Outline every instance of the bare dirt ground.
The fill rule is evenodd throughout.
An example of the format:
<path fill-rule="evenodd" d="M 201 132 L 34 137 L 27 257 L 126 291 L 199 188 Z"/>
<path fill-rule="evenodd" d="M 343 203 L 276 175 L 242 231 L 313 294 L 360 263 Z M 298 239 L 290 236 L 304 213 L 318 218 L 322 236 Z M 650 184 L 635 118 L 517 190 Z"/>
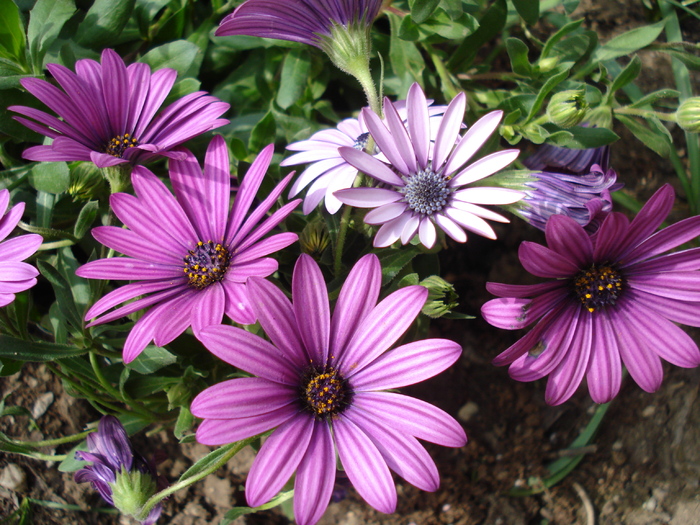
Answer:
<path fill-rule="evenodd" d="M 399 505 L 395 514 L 385 516 L 369 508 L 349 486 L 338 486 L 338 501 L 331 503 L 320 525 L 595 525 L 692 525 L 700 523 L 700 403 L 696 402 L 700 388 L 700 371 L 667 367 L 663 387 L 654 395 L 644 393 L 628 377 L 582 462 L 557 485 L 531 497 L 511 497 L 506 492 L 547 474 L 546 465 L 561 455 L 589 421 L 596 406 L 583 388 L 563 406 L 551 407 L 544 404 L 544 382 L 518 383 L 510 379 L 505 368 L 493 368 L 489 361 L 523 334 L 492 329 L 481 318 L 472 321 L 437 321 L 430 335 L 451 338 L 464 346 L 462 360 L 438 378 L 404 391 L 437 405 L 462 420 L 470 440 L 464 449 L 449 449 L 428 445 L 442 475 L 442 486 L 436 493 L 424 493 L 398 479 Z M 90 511 L 104 505 L 96 493 L 49 464 L 4 454 L 0 458 L 0 518 L 14 510 L 23 498 L 79 505 L 85 511 L 64 511 L 33 504 L 32 524 L 108 525 L 133 523 L 127 519 Z M 522 240 L 544 241 L 541 233 L 517 221 L 500 229 L 497 243 L 473 236 L 466 245 L 454 245 L 440 255 L 446 278 L 455 284 L 462 300 L 460 311 L 477 314 L 482 303 L 491 298 L 483 286 L 488 281 L 522 283 L 526 278 L 517 260 L 517 247 Z M 40 430 L 31 428 L 27 417 L 5 417 L 0 420 L 0 430 L 14 438 L 37 440 L 79 432 L 85 424 L 99 417 L 88 405 L 67 395 L 59 382 L 41 365 L 27 365 L 19 374 L 0 380 L 0 390 L 7 404 L 34 410 Z M 248 449 L 213 476 L 168 500 L 159 524 L 186 525 L 216 524 L 235 502 L 246 504 L 241 487 L 254 456 Z M 674 175 L 668 162 L 653 154 L 622 129 L 616 129 L 623 139 L 612 147 L 612 163 L 630 194 L 644 199 Z M 641 3 L 628 1 L 582 2 L 581 13 L 589 27 L 600 31 L 601 39 L 646 23 Z M 172 481 L 210 449 L 201 445 L 186 445 L 182 451 L 169 433 L 160 430 L 149 438 L 137 437 L 136 444 L 143 450 L 163 449 L 170 457 L 158 469 Z M 671 77 L 668 59 L 658 52 L 641 53 L 645 68 L 638 82 L 645 92 L 667 86 Z M 290 524 L 280 509 L 239 518 L 236 525 Z M 700 29 L 684 20 L 687 40 L 696 42 Z M 682 216 L 685 208 L 682 195 L 677 199 L 678 217 Z M 44 453 L 67 453 L 67 447 Z M 698 340 L 700 330 L 689 332 Z"/>

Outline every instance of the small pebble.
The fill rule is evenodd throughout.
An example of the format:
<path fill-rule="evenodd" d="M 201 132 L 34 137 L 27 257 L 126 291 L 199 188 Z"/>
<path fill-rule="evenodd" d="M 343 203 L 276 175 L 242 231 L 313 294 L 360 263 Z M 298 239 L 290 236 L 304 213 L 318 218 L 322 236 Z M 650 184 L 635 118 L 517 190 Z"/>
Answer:
<path fill-rule="evenodd" d="M 467 422 L 471 419 L 478 413 L 479 409 L 478 405 L 471 401 L 463 405 L 458 412 L 458 418 L 462 421 Z"/>
<path fill-rule="evenodd" d="M 645 418 L 649 418 L 649 417 L 653 416 L 656 410 L 656 406 L 654 405 L 649 405 L 641 412 L 641 416 Z"/>
<path fill-rule="evenodd" d="M 0 486 L 16 492 L 25 492 L 27 488 L 27 477 L 25 472 L 17 465 L 12 462 L 0 471 Z"/>
<path fill-rule="evenodd" d="M 36 420 L 46 413 L 49 407 L 54 401 L 54 393 L 50 391 L 40 395 L 35 402 L 31 410 L 32 417 Z"/>

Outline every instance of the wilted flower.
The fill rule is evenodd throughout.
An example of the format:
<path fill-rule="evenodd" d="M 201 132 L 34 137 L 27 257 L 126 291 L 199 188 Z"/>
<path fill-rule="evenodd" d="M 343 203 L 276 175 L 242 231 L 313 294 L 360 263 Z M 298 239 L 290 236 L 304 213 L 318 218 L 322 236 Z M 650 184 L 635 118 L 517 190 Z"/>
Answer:
<path fill-rule="evenodd" d="M 700 247 L 666 255 L 662 254 L 700 235 L 700 216 L 686 219 L 655 233 L 674 205 L 674 191 L 666 184 L 649 200 L 631 223 L 623 214 L 614 212 L 606 217 L 595 237 L 589 236 L 582 226 L 566 215 L 553 215 L 548 222 L 545 231 L 548 248 L 532 242 L 522 242 L 519 252 L 520 261 L 528 272 L 551 280 L 537 285 L 512 285 L 488 283 L 487 290 L 501 298 L 489 301 L 482 308 L 483 317 L 492 325 L 507 329 L 520 329 L 540 319 L 531 331 L 494 360 L 495 365 L 510 365 L 510 377 L 520 381 L 531 381 L 549 375 L 545 396 L 547 403 L 557 405 L 571 397 L 585 376 L 592 399 L 600 403 L 607 402 L 617 395 L 621 383 L 622 363 L 643 390 L 654 393 L 660 386 L 663 378 L 662 359 L 681 367 L 694 367 L 700 364 L 700 351 L 694 341 L 674 323 L 700 327 Z"/>
<path fill-rule="evenodd" d="M 35 253 L 43 240 L 41 236 L 37 234 L 20 235 L 11 239 L 5 239 L 13 231 L 22 217 L 25 206 L 24 202 L 20 202 L 7 211 L 10 200 L 10 192 L 6 189 L 2 189 L 0 195 L 0 307 L 4 307 L 14 301 L 15 294 L 26 290 L 34 286 L 37 282 L 36 278 L 39 273 L 36 268 L 22 261 Z"/>
<path fill-rule="evenodd" d="M 111 195 L 110 202 L 115 214 L 129 229 L 106 225 L 93 229 L 93 235 L 100 243 L 128 256 L 96 260 L 81 266 L 76 272 L 79 276 L 96 279 L 137 280 L 111 292 L 94 304 L 85 315 L 86 321 L 95 318 L 88 326 L 109 322 L 147 307 L 152 307 L 135 324 L 125 342 L 124 361 L 129 362 L 138 356 L 152 339 L 158 346 L 167 345 L 191 325 L 196 334 L 199 328 L 221 322 L 224 314 L 240 324 L 253 324 L 257 318 L 251 309 L 245 282 L 251 276 L 267 277 L 278 269 L 277 261 L 267 256 L 297 241 L 296 233 L 279 233 L 263 239 L 290 214 L 300 201 L 292 201 L 263 220 L 293 175 L 288 176 L 248 215 L 249 210 L 272 158 L 273 145 L 266 147 L 252 164 L 242 182 L 230 211 L 229 206 L 231 184 L 228 151 L 223 139 L 217 135 L 209 145 L 203 172 L 194 156 L 188 152 L 184 160 L 170 160 L 170 175 L 175 197 L 159 179 L 146 168 L 137 165 L 131 176 L 137 196 L 121 193 Z M 129 302 L 109 313 L 104 313 L 123 302 Z M 128 303 L 143 294 L 147 296 Z"/>
<path fill-rule="evenodd" d="M 23 87 L 56 113 L 60 119 L 40 110 L 23 106 L 12 106 L 7 109 L 30 118 L 12 117 L 32 130 L 53 139 L 52 144 L 31 147 L 23 152 L 24 158 L 35 161 L 91 161 L 100 168 L 126 163 L 143 163 L 159 155 L 182 159 L 185 154 L 171 151 L 174 147 L 198 135 L 228 123 L 227 119 L 218 119 L 230 106 L 202 91 L 186 95 L 166 108 L 154 119 L 155 115 L 172 88 L 177 74 L 174 69 L 160 69 L 152 74 L 149 66 L 144 63 L 133 63 L 127 67 L 119 55 L 109 48 L 102 52 L 101 63 L 88 59 L 78 60 L 75 65 L 76 73 L 58 64 L 48 64 L 47 68 L 63 90 L 46 81 L 35 78 L 25 78 L 21 80 Z"/>
<path fill-rule="evenodd" d="M 466 443 L 464 431 L 452 417 L 427 403 L 388 390 L 413 384 L 438 374 L 457 360 L 462 350 L 458 344 L 441 338 L 412 342 L 389 351 L 419 313 L 429 291 L 418 285 L 399 289 L 377 304 L 381 283 L 379 259 L 373 254 L 362 257 L 351 271 L 340 292 L 334 313 L 331 317 L 327 290 L 321 270 L 309 255 L 302 255 L 297 262 L 292 279 L 293 303 L 271 282 L 254 277 L 248 280 L 253 307 L 270 342 L 242 329 L 223 325 L 204 328 L 199 335 L 207 348 L 226 362 L 255 376 L 228 380 L 199 393 L 191 405 L 192 414 L 205 419 L 196 432 L 198 442 L 212 446 L 230 443 L 274 429 L 262 446 L 252 466 L 246 486 L 247 503 L 254 507 L 271 500 L 296 470 L 294 512 L 298 525 L 311 525 L 320 519 L 330 500 L 336 475 L 336 451 L 345 472 L 361 496 L 379 512 L 393 512 L 398 498 L 389 468 L 420 489 L 434 491 L 440 486 L 436 466 L 418 439 L 458 448 Z"/>
<path fill-rule="evenodd" d="M 375 113 L 367 108 L 363 109 L 364 117 L 371 134 L 381 152 L 390 162 L 385 163 L 357 149 L 346 147 L 339 148 L 340 154 L 349 164 L 383 184 L 378 187 L 353 188 L 338 191 L 334 194 L 342 203 L 362 208 L 376 208 L 365 215 L 365 223 L 373 225 L 381 225 L 374 239 L 374 247 L 386 247 L 400 239 L 405 245 L 418 233 L 420 241 L 426 247 L 431 248 L 436 240 L 436 224 L 458 243 L 467 241 L 466 229 L 489 238 L 495 238 L 495 233 L 484 219 L 508 223 L 505 217 L 479 206 L 483 204 L 501 205 L 514 203 L 524 196 L 520 191 L 497 187 L 463 187 L 485 178 L 508 165 L 518 156 L 518 150 L 504 150 L 486 156 L 465 168 L 464 166 L 489 138 L 502 118 L 502 111 L 494 111 L 479 119 L 456 144 L 464 116 L 466 97 L 462 92 L 450 103 L 440 123 L 434 145 L 431 149 L 431 122 L 424 93 L 418 84 L 413 84 L 409 90 L 407 101 L 407 125 L 403 122 L 393 105 L 385 98 L 384 111 L 388 129 Z"/>
<path fill-rule="evenodd" d="M 299 152 L 282 161 L 279 166 L 288 166 L 309 163 L 312 164 L 300 174 L 290 189 L 289 198 L 297 195 L 302 189 L 310 184 L 303 206 L 303 214 L 310 214 L 323 199 L 327 211 L 334 215 L 343 204 L 332 194 L 337 190 L 351 188 L 359 171 L 347 162 L 339 153 L 339 147 L 351 147 L 361 151 L 366 149 L 370 140 L 370 135 L 361 112 L 358 119 L 351 118 L 343 120 L 336 128 L 322 130 L 313 134 L 308 140 L 296 142 L 288 145 L 286 149 Z M 439 125 L 439 121 L 447 106 L 431 106 L 433 100 L 428 100 L 431 129 L 435 134 Z M 405 122 L 407 115 L 406 100 L 393 103 L 401 118 Z M 373 154 L 383 155 L 374 147 Z M 435 135 L 430 140 L 435 141 Z"/>
<path fill-rule="evenodd" d="M 76 459 L 93 463 L 75 472 L 75 481 L 79 483 L 90 482 L 105 501 L 126 515 L 137 517 L 150 497 L 167 487 L 167 482 L 163 476 L 158 476 L 154 464 L 145 460 L 141 455 L 134 451 L 124 428 L 115 416 L 103 416 L 98 424 L 98 431 L 87 436 L 88 452 L 78 450 L 75 454 Z M 145 519 L 139 521 L 144 525 L 151 525 L 157 521 L 162 511 L 162 503 L 157 503 Z"/>

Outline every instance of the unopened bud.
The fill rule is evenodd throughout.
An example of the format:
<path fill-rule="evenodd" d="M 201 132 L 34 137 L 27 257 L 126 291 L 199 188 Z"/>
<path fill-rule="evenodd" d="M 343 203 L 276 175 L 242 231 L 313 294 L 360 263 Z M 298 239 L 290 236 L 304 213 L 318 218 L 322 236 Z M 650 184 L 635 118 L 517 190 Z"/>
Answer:
<path fill-rule="evenodd" d="M 676 113 L 676 118 L 680 127 L 687 132 L 696 133 L 700 132 L 700 97 L 691 97 L 684 100 L 679 107 Z"/>
<path fill-rule="evenodd" d="M 422 313 L 432 318 L 438 318 L 448 313 L 458 306 L 458 296 L 453 285 L 449 283 L 437 275 L 433 275 L 421 281 L 420 284 L 429 290 L 428 298 L 422 309 Z"/>
<path fill-rule="evenodd" d="M 563 128 L 569 128 L 581 123 L 586 116 L 588 107 L 585 98 L 585 92 L 582 90 L 566 90 L 553 95 L 547 108 L 547 115 L 551 122 Z"/>

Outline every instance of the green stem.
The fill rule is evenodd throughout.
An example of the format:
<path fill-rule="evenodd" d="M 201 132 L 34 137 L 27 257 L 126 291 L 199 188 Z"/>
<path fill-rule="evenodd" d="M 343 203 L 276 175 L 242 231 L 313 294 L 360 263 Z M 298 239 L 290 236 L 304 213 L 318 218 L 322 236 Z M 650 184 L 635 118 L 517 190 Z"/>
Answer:
<path fill-rule="evenodd" d="M 140 512 L 140 516 L 136 516 L 137 519 L 142 520 L 146 518 L 155 505 L 168 496 L 197 482 L 209 475 L 213 473 L 224 465 L 236 454 L 246 446 L 256 440 L 258 435 L 250 438 L 227 445 L 225 446 L 231 448 L 214 463 L 205 469 L 194 475 L 178 482 L 157 493 L 147 500 Z"/>
<path fill-rule="evenodd" d="M 361 66 L 352 69 L 352 73 L 360 84 L 367 98 L 369 106 L 381 119 L 383 116 L 381 98 L 377 90 L 370 71 L 368 62 L 362 62 Z"/>
<path fill-rule="evenodd" d="M 114 398 L 129 405 L 132 410 L 140 414 L 150 420 L 154 420 L 154 414 L 150 411 L 142 407 L 137 405 L 133 399 L 129 398 L 120 392 L 107 381 L 102 372 L 98 362 L 96 352 L 89 352 L 91 366 L 101 386 Z"/>
<path fill-rule="evenodd" d="M 645 118 L 649 118 L 653 117 L 670 122 L 676 122 L 675 113 L 666 113 L 648 110 L 641 108 L 624 107 L 620 108 L 613 108 L 614 112 L 619 114 L 637 116 Z"/>
<path fill-rule="evenodd" d="M 58 438 L 40 441 L 13 441 L 14 443 L 25 446 L 38 448 L 43 447 L 49 447 L 77 441 L 84 439 L 90 433 L 94 432 L 94 430 L 89 430 L 73 435 Z"/>
<path fill-rule="evenodd" d="M 123 413 L 124 409 L 113 403 L 95 397 L 94 393 L 73 380 L 71 377 L 61 371 L 50 363 L 45 365 L 55 374 L 67 383 L 72 388 L 81 393 L 89 403 L 99 411 L 104 413 L 104 410 L 96 406 L 98 404 L 107 409 L 116 413 Z"/>
<path fill-rule="evenodd" d="M 348 205 L 344 206 L 344 207 L 340 222 L 338 236 L 335 248 L 334 265 L 334 275 L 338 276 L 340 274 L 342 267 L 342 256 L 352 211 L 352 207 Z"/>

